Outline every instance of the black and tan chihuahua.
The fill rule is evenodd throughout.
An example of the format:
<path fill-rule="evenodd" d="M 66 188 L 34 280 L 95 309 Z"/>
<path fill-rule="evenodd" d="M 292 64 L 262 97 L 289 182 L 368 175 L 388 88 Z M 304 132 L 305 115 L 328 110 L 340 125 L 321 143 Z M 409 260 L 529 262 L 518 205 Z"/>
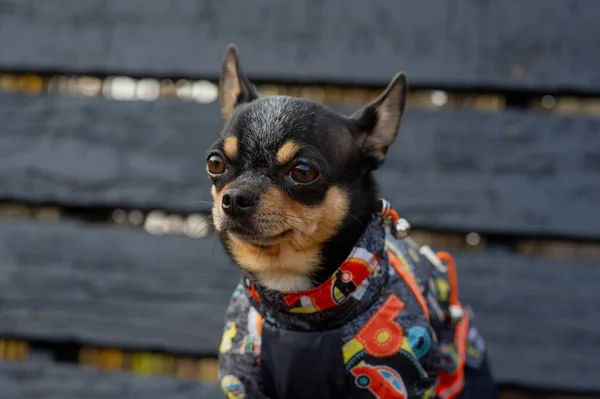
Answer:
<path fill-rule="evenodd" d="M 344 398 L 496 398 L 497 394 L 487 365 L 484 343 L 476 328 L 472 311 L 458 301 L 452 256 L 444 253 L 434 259 L 396 228 L 401 220 L 386 200 L 380 200 L 373 172 L 382 164 L 397 135 L 406 102 L 407 84 L 405 76 L 399 72 L 380 96 L 350 116 L 344 116 L 312 100 L 283 96 L 259 97 L 240 67 L 236 47 L 230 44 L 223 63 L 219 90 L 224 127 L 207 155 L 207 172 L 213 184 L 213 222 L 229 255 L 243 271 L 242 280 L 234 292 L 226 316 L 226 325 L 220 349 L 220 381 L 227 398 L 315 399 Z"/>

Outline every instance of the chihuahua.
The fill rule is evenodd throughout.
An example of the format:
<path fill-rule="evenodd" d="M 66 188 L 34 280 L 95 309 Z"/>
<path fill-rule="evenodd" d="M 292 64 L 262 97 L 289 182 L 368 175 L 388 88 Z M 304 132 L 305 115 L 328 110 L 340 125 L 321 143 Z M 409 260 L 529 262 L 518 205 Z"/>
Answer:
<path fill-rule="evenodd" d="M 224 128 L 207 154 L 207 171 L 212 183 L 212 219 L 227 253 L 243 271 L 241 281 L 233 294 L 226 315 L 225 329 L 219 352 L 221 387 L 228 398 L 328 399 L 333 398 L 495 398 L 497 394 L 488 368 L 484 342 L 475 325 L 473 312 L 458 301 L 454 263 L 449 253 L 434 254 L 428 247 L 420 247 L 406 237 L 407 227 L 387 201 L 380 199 L 373 172 L 382 165 L 399 129 L 406 102 L 407 84 L 404 74 L 398 73 L 378 97 L 350 116 L 343 116 L 313 100 L 282 96 L 260 97 L 241 69 L 236 48 L 230 44 L 223 61 L 219 91 Z"/>

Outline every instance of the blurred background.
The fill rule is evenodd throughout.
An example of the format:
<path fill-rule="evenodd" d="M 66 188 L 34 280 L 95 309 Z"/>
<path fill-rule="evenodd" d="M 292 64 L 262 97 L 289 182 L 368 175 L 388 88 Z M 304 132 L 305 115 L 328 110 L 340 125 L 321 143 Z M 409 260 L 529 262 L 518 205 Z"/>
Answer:
<path fill-rule="evenodd" d="M 205 149 L 215 140 L 221 125 L 216 83 L 227 44 L 236 43 L 245 72 L 263 95 L 282 94 L 312 98 L 348 114 L 376 96 L 398 70 L 407 73 L 411 90 L 399 138 L 379 174 L 385 196 L 412 225 L 416 242 L 452 251 L 458 260 L 461 295 L 474 309 L 488 346 L 493 372 L 505 398 L 600 398 L 600 179 L 600 2 L 593 0 L 433 0 L 407 1 L 313 0 L 308 1 L 240 0 L 0 0 L 0 398 L 219 398 L 216 363 L 224 309 L 240 274 L 225 255 L 208 222 L 210 187 L 204 164 Z"/>

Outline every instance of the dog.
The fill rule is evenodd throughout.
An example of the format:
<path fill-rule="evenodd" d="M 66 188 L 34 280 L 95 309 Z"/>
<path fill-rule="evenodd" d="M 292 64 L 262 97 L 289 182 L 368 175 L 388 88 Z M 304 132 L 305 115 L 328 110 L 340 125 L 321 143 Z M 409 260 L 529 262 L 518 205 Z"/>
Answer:
<path fill-rule="evenodd" d="M 225 327 L 219 355 L 221 387 L 228 398 L 316 399 L 345 398 L 463 398 L 492 399 L 498 397 L 488 365 L 484 342 L 475 325 L 473 311 L 459 302 L 453 261 L 449 253 L 436 254 L 405 237 L 409 228 L 387 201 L 381 199 L 373 172 L 384 163 L 388 150 L 395 140 L 405 108 L 408 85 L 404 74 L 398 73 L 380 95 L 350 116 L 343 116 L 313 100 L 283 96 L 260 97 L 240 67 L 236 46 L 229 45 L 223 62 L 218 92 L 225 126 L 207 153 L 207 172 L 212 184 L 212 220 L 227 253 L 242 270 L 242 280 L 233 293 L 225 318 Z"/>

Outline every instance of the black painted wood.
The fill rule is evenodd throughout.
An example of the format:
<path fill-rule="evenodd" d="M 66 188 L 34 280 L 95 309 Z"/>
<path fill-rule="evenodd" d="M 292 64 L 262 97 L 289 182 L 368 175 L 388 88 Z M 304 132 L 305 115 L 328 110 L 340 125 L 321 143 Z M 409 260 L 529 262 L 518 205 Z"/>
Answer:
<path fill-rule="evenodd" d="M 598 47 L 600 30 L 595 18 L 600 11 L 600 4 L 594 0 L 510 0 L 498 1 L 454 0 L 441 3 L 435 0 L 411 1 L 391 1 L 331 0 L 302 2 L 294 1 L 277 2 L 262 0 L 249 3 L 242 0 L 181 0 L 173 4 L 157 0 L 131 2 L 90 0 L 48 0 L 41 2 L 14 0 L 1 0 L 0 8 L 0 68 L 7 70 L 90 72 L 161 76 L 192 76 L 216 79 L 226 44 L 236 42 L 242 51 L 243 62 L 251 78 L 272 81 L 357 83 L 383 85 L 399 70 L 405 70 L 415 85 L 479 86 L 544 90 L 600 90 L 600 80 Z"/>
<path fill-rule="evenodd" d="M 204 384 L 178 381 L 172 378 L 162 377 L 155 377 L 151 378 L 124 373 L 104 372 L 96 370 L 83 368 L 70 364 L 62 364 L 49 361 L 32 361 L 19 363 L 0 362 L 0 396 L 4 399 L 135 399 L 143 398 L 156 399 L 222 399 L 223 395 L 217 385 Z"/>
<path fill-rule="evenodd" d="M 600 339 L 600 324 L 596 310 L 600 304 L 597 287 L 600 276 L 600 262 L 562 261 L 532 257 L 522 257 L 502 251 L 491 251 L 483 254 L 454 253 L 458 267 L 461 300 L 475 309 L 477 322 L 485 337 L 493 369 L 498 381 L 508 384 L 580 391 L 600 391 L 600 384 L 597 377 L 600 366 L 598 343 Z"/>
<path fill-rule="evenodd" d="M 222 331 L 222 315 L 239 274 L 217 245 L 213 256 L 211 239 L 190 239 L 179 237 L 155 237 L 139 231 L 65 223 L 45 224 L 24 221 L 0 224 L 0 334 L 54 341 L 76 340 L 83 343 L 141 349 L 158 349 L 196 354 L 215 354 Z M 473 307 L 487 342 L 495 375 L 499 383 L 512 383 L 546 388 L 600 391 L 597 372 L 600 368 L 599 354 L 600 328 L 596 310 L 600 307 L 597 284 L 600 279 L 600 268 L 597 262 L 565 261 L 523 257 L 501 251 L 484 253 L 456 253 L 462 300 Z"/>
<path fill-rule="evenodd" d="M 221 121 L 216 107 L 176 101 L 140 102 L 125 102 L 57 96 L 25 97 L 0 94 L 0 155 L 3 160 L 0 167 L 0 197 L 39 202 L 47 201 L 77 205 L 161 207 L 189 210 L 204 207 L 201 201 L 210 199 L 208 183 L 205 170 L 205 152 L 210 142 L 216 140 Z"/>
<path fill-rule="evenodd" d="M 395 145 L 391 150 L 388 161 L 378 174 L 385 195 L 410 222 L 432 229 L 454 229 L 506 234 L 530 234 L 596 238 L 600 236 L 592 215 L 600 215 L 600 135 L 600 120 L 596 119 L 540 115 L 519 111 L 496 113 L 486 113 L 469 110 L 430 112 L 409 109 Z"/>
<path fill-rule="evenodd" d="M 176 236 L 152 236 L 142 231 L 105 227 L 86 227 L 75 224 L 39 224 L 26 222 L 22 223 L 0 223 L 0 335 L 13 335 L 45 340 L 73 340 L 91 345 L 110 345 L 123 348 L 140 348 L 164 350 L 201 355 L 216 353 L 223 327 L 223 316 L 230 296 L 239 279 L 239 271 L 224 254 L 216 237 L 201 240 Z"/>
<path fill-rule="evenodd" d="M 387 163 L 378 174 L 383 184 L 383 193 L 405 217 L 418 227 L 496 233 L 547 235 L 590 238 L 600 238 L 600 226 L 592 216 L 600 212 L 600 119 L 577 118 L 513 111 L 490 113 L 467 110 L 428 111 L 408 109 L 397 143 L 391 148 Z M 0 199 L 40 203 L 50 202 L 71 206 L 89 206 L 155 208 L 186 212 L 209 208 L 210 188 L 205 172 L 205 150 L 216 138 L 221 126 L 218 105 L 164 100 L 153 102 L 122 102 L 93 98 L 54 97 L 50 96 L 28 97 L 0 93 Z"/>

